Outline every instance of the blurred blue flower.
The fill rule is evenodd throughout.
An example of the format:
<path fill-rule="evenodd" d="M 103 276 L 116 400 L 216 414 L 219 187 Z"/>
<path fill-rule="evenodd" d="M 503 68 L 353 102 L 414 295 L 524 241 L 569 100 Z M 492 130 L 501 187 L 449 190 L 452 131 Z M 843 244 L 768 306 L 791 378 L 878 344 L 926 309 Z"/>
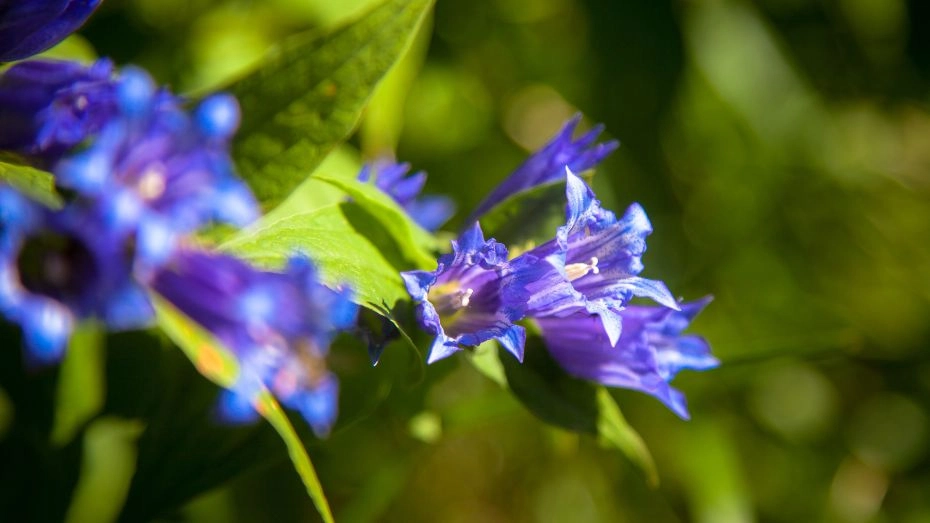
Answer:
<path fill-rule="evenodd" d="M 337 333 L 354 326 L 358 307 L 351 301 L 349 292 L 332 290 L 320 283 L 315 269 L 307 257 L 292 256 L 283 272 L 260 271 L 233 256 L 192 250 L 178 250 L 152 278 L 152 288 L 182 312 L 209 331 L 236 355 L 240 364 L 240 374 L 233 388 L 227 392 L 221 403 L 221 413 L 230 421 L 245 421 L 255 417 L 254 400 L 267 387 L 285 404 L 300 411 L 317 434 L 322 436 L 328 433 L 336 418 L 338 389 L 336 377 L 327 370 L 325 361 L 331 341 Z"/>
<path fill-rule="evenodd" d="M 523 282 L 526 316 L 537 318 L 570 316 L 579 308 L 598 316 L 611 342 L 616 344 L 621 332 L 620 312 L 633 296 L 650 298 L 667 307 L 675 309 L 678 305 L 663 282 L 638 277 L 643 268 L 641 258 L 646 248 L 646 238 L 653 230 L 642 208 L 637 204 L 631 205 L 619 220 L 612 212 L 602 209 L 592 190 L 578 177 L 566 168 L 566 192 L 567 198 L 566 223 L 558 229 L 555 238 L 530 250 L 513 260 L 514 266 L 518 267 L 516 278 Z"/>
<path fill-rule="evenodd" d="M 153 312 L 145 292 L 132 275 L 132 256 L 124 237 L 112 234 L 104 224 L 99 209 L 84 202 L 75 202 L 58 211 L 48 209 L 30 201 L 11 188 L 0 185 L 0 311 L 6 318 L 22 327 L 26 346 L 31 356 L 43 362 L 60 358 L 75 325 L 80 320 L 93 317 L 102 320 L 110 329 L 117 330 L 139 327 L 149 323 Z"/>
<path fill-rule="evenodd" d="M 602 143 L 595 143 L 603 128 L 602 124 L 596 126 L 576 140 L 571 139 L 581 118 L 580 112 L 567 122 L 551 141 L 524 161 L 521 165 L 486 197 L 471 214 L 465 223 L 471 223 L 508 198 L 516 194 L 544 184 L 562 180 L 566 166 L 574 172 L 581 172 L 593 168 L 618 147 L 619 143 L 613 140 Z"/>
<path fill-rule="evenodd" d="M 409 176 L 406 176 L 410 169 L 410 163 L 396 163 L 390 160 L 385 159 L 364 165 L 358 176 L 358 180 L 367 182 L 373 178 L 376 186 L 395 200 L 408 214 L 412 220 L 428 231 L 435 231 L 445 223 L 454 212 L 455 207 L 450 198 L 436 195 L 420 196 L 427 177 L 425 171 L 419 171 Z"/>
<path fill-rule="evenodd" d="M 623 331 L 616 345 L 609 340 L 598 318 L 581 310 L 564 317 L 537 318 L 544 342 L 552 357 L 571 375 L 610 386 L 638 390 L 656 397 L 683 419 L 689 419 L 685 398 L 682 393 L 668 384 L 681 369 L 706 370 L 719 366 L 719 361 L 711 355 L 709 344 L 700 336 L 680 334 L 710 301 L 708 297 L 694 302 L 680 304 L 680 311 L 664 307 L 630 306 L 620 312 L 623 324 Z"/>
<path fill-rule="evenodd" d="M 141 260 L 156 265 L 169 255 L 177 237 L 195 231 L 213 219 L 239 226 L 249 223 L 260 215 L 257 204 L 248 186 L 236 177 L 228 151 L 229 142 L 239 122 L 238 105 L 232 96 L 221 94 L 205 99 L 192 115 L 188 114 L 177 97 L 155 86 L 148 74 L 138 68 L 126 67 L 118 78 L 113 95 L 118 110 L 90 141 L 89 146 L 61 159 L 53 168 L 57 184 L 92 198 L 107 194 L 107 223 L 116 230 L 131 231 L 136 234 L 137 254 Z"/>
<path fill-rule="evenodd" d="M 18 60 L 35 54 L 51 47 L 79 28 L 100 4 L 101 0 L 0 0 L 0 62 Z"/>
<path fill-rule="evenodd" d="M 43 167 L 49 167 L 65 153 L 98 131 L 118 113 L 113 63 L 106 59 L 102 59 L 89 66 L 67 61 L 53 60 L 32 60 L 15 64 L 0 76 L 0 119 L 5 123 L 0 130 L 0 148 L 15 151 L 32 158 Z"/>
<path fill-rule="evenodd" d="M 416 309 L 419 323 L 423 329 L 436 336 L 430 350 L 427 362 L 432 363 L 453 354 L 463 346 L 473 347 L 494 338 L 522 362 L 526 331 L 513 323 L 522 318 L 525 305 L 519 301 L 520 295 L 511 296 L 510 288 L 519 285 L 513 279 L 513 268 L 507 261 L 508 252 L 505 246 L 492 239 L 485 241 L 480 225 L 476 223 L 452 243 L 453 252 L 439 257 L 437 270 L 431 271 L 408 271 L 401 274 L 410 295 L 417 304 Z"/>

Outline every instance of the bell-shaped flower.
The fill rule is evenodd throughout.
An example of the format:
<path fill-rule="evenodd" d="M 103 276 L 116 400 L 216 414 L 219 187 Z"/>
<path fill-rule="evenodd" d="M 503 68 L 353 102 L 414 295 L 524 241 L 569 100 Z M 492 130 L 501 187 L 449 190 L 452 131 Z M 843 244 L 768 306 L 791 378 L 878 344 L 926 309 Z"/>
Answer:
<path fill-rule="evenodd" d="M 180 249 L 152 278 L 151 287 L 179 310 L 210 332 L 238 357 L 240 372 L 236 382 L 221 400 L 221 413 L 231 421 L 244 421 L 256 417 L 255 400 L 267 388 L 285 404 L 300 411 L 317 434 L 326 435 L 335 421 L 338 403 L 338 380 L 325 366 L 329 345 L 337 333 L 354 326 L 357 310 L 347 290 L 332 290 L 319 282 L 316 270 L 305 256 L 292 256 L 283 272 L 261 271 L 232 256 L 201 251 Z"/>
<path fill-rule="evenodd" d="M 60 210 L 51 210 L 30 201 L 9 187 L 0 186 L 0 314 L 22 327 L 26 346 L 31 356 L 40 361 L 53 361 L 60 357 L 76 323 L 83 319 L 96 318 L 113 331 L 144 326 L 150 321 L 153 311 L 144 290 L 132 276 L 133 257 L 124 237 L 112 234 L 105 225 L 98 208 L 82 201 L 75 202 Z"/>
<path fill-rule="evenodd" d="M 404 209 L 414 222 L 430 232 L 435 231 L 445 223 L 454 213 L 455 207 L 450 198 L 437 195 L 420 196 L 427 176 L 423 170 L 407 176 L 410 169 L 410 163 L 398 163 L 385 159 L 364 165 L 358 175 L 358 180 L 367 182 L 373 178 L 375 186 L 390 196 Z"/>
<path fill-rule="evenodd" d="M 514 279 L 514 269 L 507 261 L 508 252 L 505 246 L 492 239 L 485 240 L 479 225 L 475 224 L 452 242 L 453 252 L 439 258 L 436 271 L 408 271 L 401 274 L 409 293 L 416 304 L 417 319 L 422 328 L 435 336 L 428 357 L 429 364 L 442 359 L 465 347 L 473 347 L 494 338 L 522 362 L 526 331 L 513 323 L 522 318 L 525 305 L 511 289 L 519 285 Z"/>
<path fill-rule="evenodd" d="M 616 345 L 609 340 L 598 317 L 581 310 L 564 317 L 536 318 L 546 347 L 552 356 L 568 374 L 608 386 L 638 390 L 656 397 L 681 418 L 689 419 L 685 398 L 681 392 L 671 387 L 669 383 L 680 370 L 706 370 L 719 366 L 719 361 L 711 355 L 709 345 L 701 336 L 681 334 L 693 319 L 710 301 L 710 297 L 680 305 L 679 310 L 664 307 L 631 305 L 620 312 L 623 324 L 623 331 Z"/>
<path fill-rule="evenodd" d="M 22 59 L 50 48 L 80 27 L 100 4 L 102 0 L 0 0 L 0 62 L 5 62 Z"/>
<path fill-rule="evenodd" d="M 530 250 L 512 261 L 520 269 L 516 277 L 525 283 L 526 315 L 533 318 L 560 317 L 573 314 L 579 308 L 598 316 L 610 341 L 616 343 L 620 335 L 622 322 L 619 313 L 633 296 L 649 298 L 669 308 L 676 309 L 678 305 L 663 282 L 638 277 L 643 268 L 641 258 L 646 248 L 646 238 L 653 230 L 642 208 L 637 204 L 632 204 L 619 219 L 611 212 L 602 208 L 591 190 L 583 180 L 566 168 L 567 183 L 566 188 L 567 200 L 566 223 L 558 229 L 555 238 Z"/>
<path fill-rule="evenodd" d="M 469 223 L 478 219 L 497 205 L 512 196 L 540 185 L 562 180 L 566 166 L 574 172 L 581 172 L 593 168 L 617 148 L 619 143 L 613 140 L 601 143 L 596 143 L 597 138 L 603 130 L 603 126 L 599 124 L 577 139 L 573 139 L 573 134 L 582 117 L 580 113 L 565 123 L 561 130 L 544 146 L 525 160 L 522 164 L 490 193 L 476 208 L 465 223 Z"/>

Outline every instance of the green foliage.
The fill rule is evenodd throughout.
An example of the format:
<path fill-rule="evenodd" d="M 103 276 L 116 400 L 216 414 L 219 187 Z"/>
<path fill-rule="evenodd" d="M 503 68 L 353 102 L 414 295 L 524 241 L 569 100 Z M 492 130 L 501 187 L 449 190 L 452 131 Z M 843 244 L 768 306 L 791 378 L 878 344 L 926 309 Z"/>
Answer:
<path fill-rule="evenodd" d="M 104 364 L 104 332 L 100 325 L 95 322 L 85 322 L 78 327 L 70 339 L 68 348 L 61 365 L 55 407 L 55 418 L 51 438 L 52 443 L 58 447 L 69 443 L 86 422 L 99 412 L 103 405 L 105 397 Z"/>
<path fill-rule="evenodd" d="M 525 407 L 542 421 L 576 432 L 594 435 L 602 445 L 619 450 L 646 475 L 647 481 L 654 486 L 659 485 L 658 471 L 650 453 L 642 438 L 625 419 L 616 402 L 605 387 L 567 375 L 549 355 L 537 338 L 529 338 L 527 342 L 525 358 L 522 364 L 509 354 L 500 357 L 496 344 L 488 343 L 476 349 L 469 359 L 481 373 L 512 392 Z"/>
<path fill-rule="evenodd" d="M 6 183 L 29 197 L 50 207 L 56 208 L 62 206 L 62 200 L 55 190 L 54 181 L 52 174 L 26 165 L 4 161 L 0 161 L 0 183 Z"/>
<path fill-rule="evenodd" d="M 242 106 L 243 120 L 234 149 L 237 167 L 266 208 L 280 202 L 302 181 L 309 176 L 333 147 L 345 140 L 357 124 L 362 110 L 376 85 L 409 46 L 412 38 L 431 4 L 431 0 L 389 0 L 352 23 L 326 35 L 308 34 L 296 36 L 266 58 L 255 72 L 230 87 Z"/>
<path fill-rule="evenodd" d="M 155 298 L 159 324 L 169 336 L 185 353 L 201 374 L 223 386 L 228 387 L 234 384 L 238 372 L 235 356 L 196 324 L 174 309 L 162 299 Z M 255 408 L 271 424 L 281 437 L 287 447 L 289 456 L 304 484 L 308 493 L 325 521 L 333 522 L 332 513 L 313 465 L 300 438 L 295 431 L 285 413 L 271 393 L 266 390 L 256 402 Z"/>

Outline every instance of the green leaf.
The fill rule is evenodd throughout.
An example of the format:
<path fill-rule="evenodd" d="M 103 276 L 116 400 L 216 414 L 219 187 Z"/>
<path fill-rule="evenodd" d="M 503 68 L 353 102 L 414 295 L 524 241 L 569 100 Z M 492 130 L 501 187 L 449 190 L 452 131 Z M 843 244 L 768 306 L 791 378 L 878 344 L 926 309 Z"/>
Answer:
<path fill-rule="evenodd" d="M 405 211 L 388 195 L 372 184 L 362 182 L 356 179 L 338 178 L 326 175 L 317 175 L 316 178 L 339 188 L 352 197 L 360 205 L 379 219 L 392 236 L 414 267 L 409 268 L 423 268 L 435 266 L 436 260 L 431 253 L 436 244 L 432 235 L 415 223 Z"/>
<path fill-rule="evenodd" d="M 659 478 L 657 468 L 649 450 L 642 438 L 626 420 L 615 400 L 604 386 L 598 386 L 597 391 L 597 401 L 599 412 L 597 423 L 600 443 L 605 446 L 611 446 L 618 449 L 643 471 L 650 486 L 657 487 L 659 483 Z"/>
<path fill-rule="evenodd" d="M 388 0 L 352 23 L 325 35 L 309 34 L 300 35 L 286 42 L 266 59 L 258 70 L 230 87 L 242 106 L 243 122 L 233 150 L 239 171 L 253 189 L 259 199 L 267 208 L 282 200 L 311 173 L 333 147 L 346 139 L 358 122 L 361 112 L 378 82 L 405 51 L 431 4 L 431 0 Z"/>
<path fill-rule="evenodd" d="M 0 161 L 0 183 L 6 183 L 32 199 L 52 208 L 59 208 L 64 204 L 55 190 L 54 185 L 54 178 L 51 173 L 28 166 Z"/>
<path fill-rule="evenodd" d="M 256 407 L 261 415 L 267 419 L 281 437 L 287 447 L 290 458 L 303 482 L 308 493 L 325 522 L 332 523 L 334 519 L 315 469 L 303 444 L 286 414 L 271 394 L 267 391 L 259 397 Z"/>
<path fill-rule="evenodd" d="M 175 308 L 168 302 L 153 293 L 152 298 L 156 312 L 158 325 L 185 354 L 192 361 L 199 372 L 212 381 L 224 387 L 230 387 L 235 383 L 239 372 L 237 359 L 229 350 L 224 347 L 208 332 Z"/>
<path fill-rule="evenodd" d="M 182 350 L 205 377 L 224 387 L 229 387 L 234 384 L 238 373 L 238 364 L 234 354 L 217 341 L 201 327 L 178 311 L 161 298 L 154 296 L 153 300 L 155 304 L 159 325 Z M 287 447 L 290 458 L 320 514 L 326 522 L 333 522 L 331 511 L 312 463 L 300 439 L 283 410 L 273 396 L 266 390 L 257 398 L 255 408 L 272 426 L 281 437 Z"/>
<path fill-rule="evenodd" d="M 105 395 L 103 340 L 103 331 L 100 325 L 92 322 L 84 322 L 73 333 L 61 367 L 57 387 L 54 424 L 51 435 L 52 444 L 60 447 L 70 442 L 84 424 L 100 411 L 104 403 Z"/>
<path fill-rule="evenodd" d="M 83 456 L 80 475 L 65 520 L 69 523 L 78 523 L 100 521 L 115 521 L 125 501 L 136 468 L 137 450 L 136 442 L 144 430 L 144 425 L 136 420 L 128 420 L 110 417 L 104 417 L 92 423 L 84 434 Z"/>
<path fill-rule="evenodd" d="M 658 473 L 650 452 L 639 434 L 629 425 L 609 391 L 604 387 L 567 375 L 535 338 L 528 338 L 523 365 L 509 354 L 499 357 L 500 352 L 496 344 L 484 344 L 472 351 L 469 360 L 484 375 L 512 391 L 514 395 L 526 408 L 543 421 L 559 427 L 596 436 L 600 444 L 618 449 L 645 474 L 647 482 L 652 486 L 658 486 Z"/>
<path fill-rule="evenodd" d="M 346 284 L 351 288 L 360 302 L 375 310 L 384 312 L 392 309 L 397 301 L 407 299 L 407 294 L 399 275 L 397 265 L 403 265 L 403 257 L 380 221 L 352 201 L 320 208 L 311 212 L 293 215 L 270 224 L 259 224 L 256 228 L 243 231 L 221 246 L 222 249 L 264 267 L 280 267 L 290 255 L 301 252 L 309 256 L 320 269 L 322 279 L 331 286 Z"/>

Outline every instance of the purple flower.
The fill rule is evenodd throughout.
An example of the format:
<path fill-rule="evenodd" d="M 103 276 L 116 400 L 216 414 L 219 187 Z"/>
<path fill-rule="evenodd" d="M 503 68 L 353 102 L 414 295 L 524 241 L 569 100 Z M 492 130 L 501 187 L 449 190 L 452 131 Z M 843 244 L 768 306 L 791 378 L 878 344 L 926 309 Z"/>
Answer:
<path fill-rule="evenodd" d="M 51 47 L 79 28 L 100 4 L 100 0 L 0 0 L 0 62 L 4 62 L 21 59 L 42 51 Z"/>
<path fill-rule="evenodd" d="M 444 358 L 459 350 L 461 346 L 473 347 L 494 338 L 522 362 L 526 331 L 513 323 L 522 317 L 524 304 L 510 299 L 510 288 L 516 285 L 513 279 L 513 268 L 507 261 L 507 248 L 493 239 L 485 241 L 480 225 L 476 223 L 452 243 L 453 252 L 440 257 L 436 271 L 411 271 L 401 273 L 408 291 L 417 305 L 418 321 L 423 329 L 436 336 L 430 349 L 428 364 Z"/>
<path fill-rule="evenodd" d="M 566 224 L 559 228 L 554 239 L 532 249 L 515 259 L 513 263 L 518 269 L 515 277 L 523 282 L 527 316 L 536 318 L 561 317 L 574 314 L 579 308 L 598 316 L 610 341 L 615 344 L 620 337 L 621 327 L 620 312 L 633 296 L 650 298 L 667 307 L 677 309 L 678 305 L 663 282 L 638 277 L 643 268 L 641 258 L 646 248 L 645 238 L 653 231 L 644 211 L 638 204 L 631 205 L 619 220 L 612 212 L 601 208 L 592 191 L 581 179 L 567 169 L 567 201 Z"/>
<path fill-rule="evenodd" d="M 564 317 L 537 318 L 544 342 L 552 357 L 571 375 L 609 386 L 638 390 L 656 397 L 683 419 L 689 418 L 684 395 L 668 384 L 681 369 L 706 370 L 719 366 L 719 361 L 711 355 L 709 345 L 701 336 L 680 334 L 696 316 L 712 299 L 708 297 L 689 303 L 682 303 L 679 310 L 662 307 L 629 306 L 620 313 L 623 323 L 623 332 L 616 346 L 609 340 L 598 318 L 581 310 Z"/>
<path fill-rule="evenodd" d="M 408 214 L 415 222 L 428 231 L 435 231 L 447 221 L 454 212 L 455 208 L 451 200 L 443 196 L 420 196 L 427 177 L 425 171 L 419 171 L 411 175 L 406 176 L 410 169 L 410 163 L 397 163 L 386 159 L 366 164 L 358 174 L 358 180 L 366 182 L 373 178 L 376 186 L 395 200 Z"/>
<path fill-rule="evenodd" d="M 581 118 L 580 112 L 567 122 L 552 140 L 522 163 L 515 171 L 500 184 L 482 201 L 465 222 L 470 223 L 478 219 L 501 202 L 514 195 L 540 185 L 561 180 L 566 167 L 575 172 L 582 172 L 595 166 L 618 147 L 619 143 L 613 140 L 602 143 L 594 143 L 604 127 L 599 124 L 576 140 L 571 138 Z"/>
<path fill-rule="evenodd" d="M 49 60 L 33 60 L 15 64 L 0 76 L 0 119 L 5 123 L 0 130 L 0 148 L 13 150 L 34 159 L 44 167 L 49 167 L 61 156 L 99 130 L 117 114 L 116 84 L 112 62 L 102 59 L 89 66 L 67 61 Z"/>
<path fill-rule="evenodd" d="M 151 306 L 143 289 L 132 276 L 132 256 L 124 238 L 109 232 L 97 208 L 84 202 L 75 202 L 59 211 L 50 210 L 31 202 L 9 187 L 0 186 L 0 313 L 22 327 L 26 346 L 32 356 L 40 361 L 53 361 L 60 357 L 76 323 L 81 319 L 98 318 L 114 331 L 147 325 L 152 316 Z"/>
<path fill-rule="evenodd" d="M 243 226 L 258 216 L 257 204 L 247 186 L 235 176 L 228 150 L 228 143 L 239 122 L 238 104 L 230 95 L 215 95 L 203 101 L 192 116 L 184 110 L 179 99 L 166 91 L 157 89 L 149 76 L 142 69 L 125 68 L 115 85 L 114 97 L 118 110 L 90 141 L 89 146 L 57 162 L 53 170 L 58 185 L 75 190 L 83 196 L 94 198 L 107 194 L 109 225 L 115 229 L 137 233 L 137 253 L 141 259 L 156 265 L 169 255 L 177 237 L 196 230 L 213 219 Z"/>
<path fill-rule="evenodd" d="M 254 402 L 260 392 L 268 388 L 288 406 L 299 410 L 318 435 L 328 434 L 337 412 L 338 384 L 336 377 L 327 370 L 325 361 L 331 341 L 338 332 L 354 326 L 357 310 L 347 291 L 334 291 L 319 283 L 315 269 L 306 257 L 296 256 L 291 258 L 283 272 L 261 271 L 236 258 L 227 255 L 189 250 L 178 250 L 152 280 L 152 288 L 190 318 L 201 325 L 237 355 L 241 367 L 238 379 L 221 403 L 222 413 L 230 420 L 247 420 L 255 417 Z"/>

